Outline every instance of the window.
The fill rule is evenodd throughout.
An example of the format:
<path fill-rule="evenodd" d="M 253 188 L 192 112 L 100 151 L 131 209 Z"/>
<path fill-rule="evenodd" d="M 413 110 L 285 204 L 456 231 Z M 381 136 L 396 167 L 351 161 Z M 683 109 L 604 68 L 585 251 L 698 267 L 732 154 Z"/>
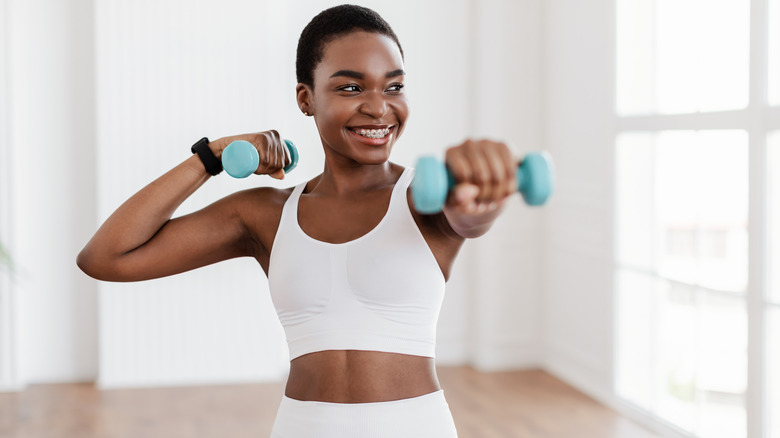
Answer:
<path fill-rule="evenodd" d="M 747 132 L 735 130 L 699 131 L 624 132 L 619 135 L 616 148 L 617 190 L 616 288 L 617 292 L 617 393 L 655 415 L 702 436 L 740 437 L 746 434 L 745 394 L 747 381 L 747 320 L 745 296 L 747 287 L 748 141 Z"/>
<path fill-rule="evenodd" d="M 615 392 L 621 400 L 695 437 L 720 438 L 780 438 L 780 303 L 780 178 L 780 0 L 616 0 L 615 270 Z M 762 400 L 762 409 L 748 410 L 749 400 Z M 748 350 L 748 344 L 763 346 Z"/>
<path fill-rule="evenodd" d="M 749 5 L 747 0 L 617 0 L 617 111 L 620 115 L 689 113 L 699 111 L 719 111 L 745 108 L 748 103 Z"/>
<path fill-rule="evenodd" d="M 768 7 L 768 51 L 769 55 L 768 60 L 768 99 L 770 104 L 775 106 L 780 105 L 780 0 L 770 0 Z"/>
<path fill-rule="evenodd" d="M 776 268 L 780 265 L 780 194 L 780 129 L 770 133 L 768 140 L 767 158 L 767 196 L 768 204 L 767 208 L 768 240 L 768 259 L 767 266 L 773 267 L 767 270 L 767 302 L 765 320 L 765 337 L 767 390 L 766 403 L 768 437 L 775 438 L 780 436 L 780 417 L 776 413 L 780 412 L 780 269 Z"/>
<path fill-rule="evenodd" d="M 775 268 L 768 270 L 768 302 L 780 306 L 780 269 L 776 269 L 780 264 L 780 229 L 777 225 L 780 221 L 780 130 L 770 132 L 768 139 L 767 152 L 767 196 L 768 203 L 767 207 L 768 225 L 768 266 Z"/>

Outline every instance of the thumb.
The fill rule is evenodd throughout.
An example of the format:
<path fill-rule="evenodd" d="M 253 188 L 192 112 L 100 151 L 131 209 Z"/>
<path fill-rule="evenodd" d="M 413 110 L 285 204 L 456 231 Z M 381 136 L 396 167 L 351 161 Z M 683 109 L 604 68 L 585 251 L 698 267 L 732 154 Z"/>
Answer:
<path fill-rule="evenodd" d="M 280 169 L 268 175 L 271 177 L 275 179 L 281 180 L 284 179 L 285 175 L 284 169 Z"/>
<path fill-rule="evenodd" d="M 451 196 L 453 203 L 458 206 L 465 206 L 476 203 L 476 199 L 479 194 L 479 187 L 473 184 L 467 183 L 460 183 L 455 186 L 452 191 Z"/>

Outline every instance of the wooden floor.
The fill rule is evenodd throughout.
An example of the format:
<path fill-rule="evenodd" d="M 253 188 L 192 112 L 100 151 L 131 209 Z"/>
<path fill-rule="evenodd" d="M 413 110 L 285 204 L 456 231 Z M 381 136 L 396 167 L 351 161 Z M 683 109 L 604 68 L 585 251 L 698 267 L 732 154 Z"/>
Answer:
<path fill-rule="evenodd" d="M 283 383 L 245 385 L 97 391 L 92 384 L 31 385 L 25 392 L 0 394 L 0 438 L 263 438 L 268 437 L 283 390 Z M 468 367 L 440 367 L 438 374 L 461 438 L 652 438 L 656 436 L 587 397 L 545 372 L 536 370 L 495 373 L 479 373 Z"/>

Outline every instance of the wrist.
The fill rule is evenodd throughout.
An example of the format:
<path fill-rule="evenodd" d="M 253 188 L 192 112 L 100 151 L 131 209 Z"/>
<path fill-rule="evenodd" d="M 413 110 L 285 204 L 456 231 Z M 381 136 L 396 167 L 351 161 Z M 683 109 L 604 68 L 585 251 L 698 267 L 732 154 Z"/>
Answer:
<path fill-rule="evenodd" d="M 221 163 L 221 158 L 214 154 L 210 142 L 207 137 L 204 137 L 197 141 L 191 148 L 191 152 L 197 155 L 203 164 L 206 172 L 213 176 L 223 172 L 223 167 Z"/>
<path fill-rule="evenodd" d="M 227 147 L 228 143 L 226 138 L 220 138 L 209 142 L 209 147 L 216 158 L 220 159 L 223 151 Z"/>

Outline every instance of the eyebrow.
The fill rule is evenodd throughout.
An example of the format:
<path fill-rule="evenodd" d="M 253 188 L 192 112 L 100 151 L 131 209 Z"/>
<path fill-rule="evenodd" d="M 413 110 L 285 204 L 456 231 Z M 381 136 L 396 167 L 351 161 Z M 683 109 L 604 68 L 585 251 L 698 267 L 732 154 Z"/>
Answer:
<path fill-rule="evenodd" d="M 356 71 L 350 70 L 339 70 L 330 76 L 330 78 L 339 77 L 348 77 L 356 79 L 365 79 L 365 74 Z M 403 76 L 407 73 L 402 69 L 398 69 L 386 73 L 384 78 L 391 78 L 399 76 Z"/>

